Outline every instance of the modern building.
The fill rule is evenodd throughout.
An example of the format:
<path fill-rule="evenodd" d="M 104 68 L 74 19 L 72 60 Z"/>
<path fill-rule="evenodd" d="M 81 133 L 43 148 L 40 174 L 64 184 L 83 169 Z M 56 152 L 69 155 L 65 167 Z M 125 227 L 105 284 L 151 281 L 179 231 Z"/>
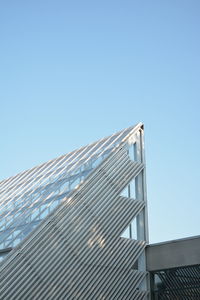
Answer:
<path fill-rule="evenodd" d="M 200 237 L 198 236 L 155 244 L 147 246 L 146 250 L 147 266 L 147 270 L 149 271 L 151 284 L 151 297 L 156 300 L 163 299 L 190 300 L 188 299 L 195 300 L 200 299 Z"/>
<path fill-rule="evenodd" d="M 30 300 L 107 299 L 200 299 L 199 289 L 200 238 L 193 238 L 191 247 L 191 241 L 185 240 L 177 241 L 176 247 L 172 247 L 174 242 L 149 246 L 148 233 L 144 145 L 144 125 L 140 123 L 136 125 L 36 167 L 4 180 L 0 184 L 0 300 Z M 183 249 L 181 243 L 188 244 Z M 182 253 L 182 260 L 177 253 Z"/>

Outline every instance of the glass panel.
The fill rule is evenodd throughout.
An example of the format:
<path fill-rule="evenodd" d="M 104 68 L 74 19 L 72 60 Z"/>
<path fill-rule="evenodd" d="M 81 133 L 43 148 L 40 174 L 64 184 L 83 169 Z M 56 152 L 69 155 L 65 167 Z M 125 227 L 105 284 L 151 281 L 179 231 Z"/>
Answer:
<path fill-rule="evenodd" d="M 137 218 L 134 218 L 133 222 L 132 220 L 130 227 L 131 225 L 131 239 L 133 239 L 137 240 Z"/>
<path fill-rule="evenodd" d="M 130 182 L 129 187 L 129 197 L 135 199 L 136 197 L 136 189 L 135 182 L 135 178 Z"/>
<path fill-rule="evenodd" d="M 137 240 L 137 218 L 138 217 L 134 218 L 130 225 L 128 226 L 122 234 L 121 237 L 132 239 Z"/>
<path fill-rule="evenodd" d="M 122 234 L 121 237 L 130 239 L 130 226 L 128 226 Z"/>
<path fill-rule="evenodd" d="M 135 179 L 133 179 L 128 186 L 125 187 L 123 191 L 122 191 L 120 195 L 124 197 L 127 197 L 135 199 L 136 197 L 136 190 L 135 183 Z"/>
<path fill-rule="evenodd" d="M 124 197 L 129 197 L 129 190 L 128 185 L 122 192 L 120 195 Z"/>
<path fill-rule="evenodd" d="M 128 150 L 129 156 L 132 161 L 136 161 L 136 143 L 135 143 L 131 145 Z"/>

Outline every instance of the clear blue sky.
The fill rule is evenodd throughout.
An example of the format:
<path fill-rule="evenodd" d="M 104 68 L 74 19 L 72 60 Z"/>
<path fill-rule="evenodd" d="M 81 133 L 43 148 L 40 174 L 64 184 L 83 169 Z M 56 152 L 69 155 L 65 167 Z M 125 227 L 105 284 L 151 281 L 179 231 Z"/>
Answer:
<path fill-rule="evenodd" d="M 129 1 L 125 0 L 77 1 L 51 0 L 17 1 L 2 1 L 0 8 L 0 114 L 1 135 L 0 180 L 81 146 L 141 121 L 145 123 L 150 242 L 155 242 L 200 234 L 200 198 L 199 194 L 200 176 L 200 141 L 199 137 L 200 125 L 200 41 L 199 37 L 200 25 L 200 0 Z"/>

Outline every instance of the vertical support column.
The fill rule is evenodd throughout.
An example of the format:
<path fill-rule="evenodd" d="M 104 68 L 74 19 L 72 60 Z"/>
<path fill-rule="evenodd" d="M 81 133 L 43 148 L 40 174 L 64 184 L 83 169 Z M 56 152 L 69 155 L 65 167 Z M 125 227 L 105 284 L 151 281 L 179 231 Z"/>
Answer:
<path fill-rule="evenodd" d="M 147 206 L 146 204 L 143 210 L 137 217 L 137 234 L 138 240 L 144 240 L 148 242 L 148 232 L 147 211 Z M 142 201 L 147 202 L 146 195 L 146 178 L 145 169 L 143 169 L 143 170 L 136 178 L 136 199 Z M 137 132 L 136 137 L 136 161 L 145 164 L 144 145 L 144 136 L 143 129 L 141 129 Z M 146 262 L 145 251 L 140 257 L 138 260 L 138 270 L 145 271 L 146 271 Z M 140 289 L 145 290 L 149 289 L 148 288 L 148 279 L 144 280 L 140 286 Z"/>
<path fill-rule="evenodd" d="M 155 275 L 154 273 L 150 273 L 149 276 L 149 286 L 150 292 L 149 299 L 151 299 L 151 300 L 155 299 L 154 291 L 155 287 Z"/>
<path fill-rule="evenodd" d="M 144 132 L 142 128 L 140 131 L 140 140 L 141 150 L 142 162 L 145 166 L 145 168 L 143 170 L 142 174 L 143 180 L 142 178 L 143 184 L 143 188 L 142 186 L 143 194 L 143 201 L 145 202 L 144 215 L 144 219 L 145 239 L 149 244 L 149 235 L 148 224 L 148 220 L 147 199 L 147 195 L 146 178 L 146 164 L 145 157 L 144 136 Z"/>

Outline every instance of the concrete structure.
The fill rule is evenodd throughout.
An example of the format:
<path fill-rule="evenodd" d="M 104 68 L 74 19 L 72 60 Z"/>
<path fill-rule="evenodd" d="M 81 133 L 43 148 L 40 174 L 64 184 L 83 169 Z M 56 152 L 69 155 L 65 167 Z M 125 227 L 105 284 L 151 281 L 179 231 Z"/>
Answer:
<path fill-rule="evenodd" d="M 200 299 L 200 236 L 193 237 L 154 244 L 146 247 L 147 269 L 150 273 L 151 285 L 151 298 L 156 300 L 159 299 L 181 299 Z"/>
<path fill-rule="evenodd" d="M 192 237 L 170 241 L 159 243 L 154 244 L 147 246 L 146 250 L 147 258 L 147 267 L 148 271 L 153 271 L 174 268 L 189 266 L 194 265 L 198 265 L 200 262 L 200 236 Z"/>

